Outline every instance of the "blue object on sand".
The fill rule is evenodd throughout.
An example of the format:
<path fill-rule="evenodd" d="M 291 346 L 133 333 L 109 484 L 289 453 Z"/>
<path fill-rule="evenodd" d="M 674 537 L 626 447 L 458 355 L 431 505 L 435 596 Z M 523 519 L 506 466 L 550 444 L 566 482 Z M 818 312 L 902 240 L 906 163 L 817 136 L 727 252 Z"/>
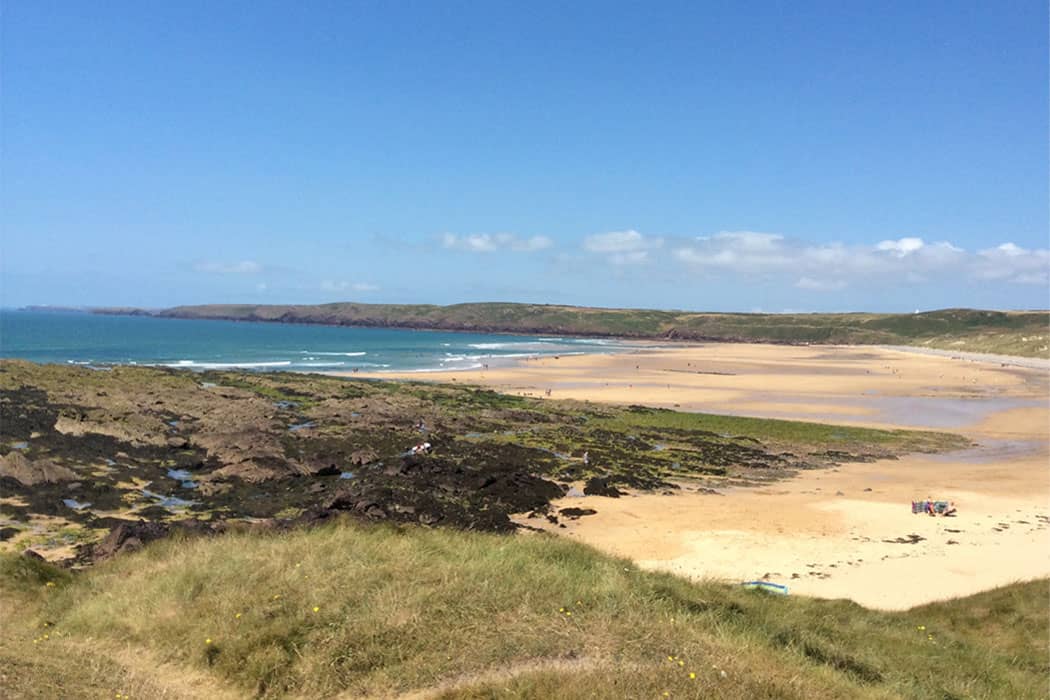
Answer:
<path fill-rule="evenodd" d="M 753 590 L 762 590 L 781 595 L 788 595 L 788 587 L 783 585 L 765 581 L 750 581 L 740 584 L 745 588 Z"/>

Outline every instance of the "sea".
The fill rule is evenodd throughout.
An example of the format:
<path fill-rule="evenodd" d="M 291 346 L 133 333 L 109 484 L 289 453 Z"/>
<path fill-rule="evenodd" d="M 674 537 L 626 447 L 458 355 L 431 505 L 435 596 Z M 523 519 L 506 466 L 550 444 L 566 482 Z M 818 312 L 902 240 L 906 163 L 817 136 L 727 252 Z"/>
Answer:
<path fill-rule="evenodd" d="M 263 371 L 342 372 L 357 370 L 371 372 L 425 372 L 472 369 L 511 364 L 523 358 L 621 352 L 638 348 L 640 344 L 619 340 L 351 327 L 106 315 L 74 311 L 0 310 L 0 357 L 26 359 L 34 362 L 79 365 L 102 369 L 116 365 L 161 366 L 201 370 L 228 369 Z"/>

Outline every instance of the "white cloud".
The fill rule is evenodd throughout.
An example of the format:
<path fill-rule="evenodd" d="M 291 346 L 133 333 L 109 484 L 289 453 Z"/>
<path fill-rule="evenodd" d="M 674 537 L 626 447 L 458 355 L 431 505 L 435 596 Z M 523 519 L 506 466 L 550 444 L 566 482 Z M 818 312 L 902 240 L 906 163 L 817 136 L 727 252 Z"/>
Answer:
<path fill-rule="evenodd" d="M 323 291 L 330 292 L 343 292 L 348 291 L 365 292 L 376 291 L 381 288 L 373 284 L 361 282 L 353 282 L 324 280 L 320 286 Z"/>
<path fill-rule="evenodd" d="M 583 248 L 589 252 L 600 253 L 623 253 L 658 248 L 663 245 L 663 239 L 658 237 L 647 237 L 634 230 L 594 234 L 586 236 L 583 243 Z"/>
<path fill-rule="evenodd" d="M 217 274 L 257 274 L 263 271 L 263 266 L 257 262 L 253 261 L 244 261 L 227 263 L 212 261 L 199 261 L 194 264 L 194 269 L 198 272 Z"/>
<path fill-rule="evenodd" d="M 904 257 L 922 249 L 926 246 L 923 238 L 913 237 L 904 237 L 896 240 L 884 240 L 878 243 L 875 247 L 876 250 L 889 252 L 898 257 Z"/>
<path fill-rule="evenodd" d="M 977 253 L 976 273 L 979 278 L 989 280 L 1001 280 L 1021 284 L 1050 285 L 1050 249 L 1025 249 L 1011 242 L 1007 242 L 994 248 L 982 250 Z"/>
<path fill-rule="evenodd" d="M 790 249 L 782 235 L 744 231 L 731 232 L 723 231 L 711 236 L 697 237 L 692 245 L 675 249 L 674 254 L 677 259 L 692 266 L 754 271 L 780 268 L 790 265 L 800 251 Z"/>
<path fill-rule="evenodd" d="M 816 291 L 832 291 L 845 288 L 851 279 L 865 279 L 875 276 L 889 277 L 912 283 L 924 282 L 929 275 L 954 269 L 962 273 L 972 256 L 948 242 L 926 243 L 922 238 L 912 237 L 881 241 L 873 245 L 849 245 L 839 242 L 812 244 L 790 239 L 779 234 L 739 231 L 700 237 L 674 250 L 673 257 L 692 268 L 712 274 L 797 275 L 794 285 L 798 288 Z"/>
<path fill-rule="evenodd" d="M 587 235 L 582 244 L 583 249 L 591 253 L 606 255 L 607 261 L 614 265 L 637 265 L 649 262 L 650 258 L 650 251 L 654 251 L 662 247 L 664 242 L 661 237 L 647 237 L 634 230 Z"/>
<path fill-rule="evenodd" d="M 780 249 L 785 238 L 780 234 L 776 234 L 746 231 L 723 231 L 709 237 L 698 237 L 698 240 L 708 240 L 722 242 L 740 249 L 755 252 L 772 252 Z"/>
<path fill-rule="evenodd" d="M 459 235 L 451 233 L 445 233 L 442 237 L 442 246 L 448 249 L 479 253 L 486 253 L 507 250 L 514 252 L 533 252 L 551 247 L 553 243 L 551 239 L 545 236 L 539 235 L 526 238 L 509 233 Z"/>

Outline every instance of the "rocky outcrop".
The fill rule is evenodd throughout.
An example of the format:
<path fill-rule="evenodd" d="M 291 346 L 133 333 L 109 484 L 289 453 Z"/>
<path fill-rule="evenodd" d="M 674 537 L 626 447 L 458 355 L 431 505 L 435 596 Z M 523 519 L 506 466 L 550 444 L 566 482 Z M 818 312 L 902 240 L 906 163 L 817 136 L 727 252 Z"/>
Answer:
<path fill-rule="evenodd" d="M 78 557 L 81 561 L 100 561 L 121 554 L 136 551 L 148 543 L 168 536 L 176 532 L 199 535 L 206 534 L 220 534 L 226 531 L 226 525 L 220 521 L 212 523 L 192 519 L 172 523 L 141 521 L 130 521 L 114 526 L 103 540 L 97 544 L 82 549 Z"/>
<path fill-rule="evenodd" d="M 370 448 L 360 448 L 351 453 L 350 458 L 351 464 L 358 466 L 366 465 L 374 462 L 378 460 L 379 456 L 378 452 L 374 449 Z"/>
<path fill-rule="evenodd" d="M 51 484 L 77 480 L 77 475 L 67 467 L 57 465 L 46 459 L 30 460 L 18 451 L 13 451 L 0 459 L 0 478 L 7 478 L 12 479 L 23 486 L 34 486 L 42 484 Z"/>
<path fill-rule="evenodd" d="M 617 498 L 623 495 L 624 493 L 611 484 L 609 478 L 605 477 L 593 477 L 586 482 L 583 491 L 584 495 L 593 495 Z"/>

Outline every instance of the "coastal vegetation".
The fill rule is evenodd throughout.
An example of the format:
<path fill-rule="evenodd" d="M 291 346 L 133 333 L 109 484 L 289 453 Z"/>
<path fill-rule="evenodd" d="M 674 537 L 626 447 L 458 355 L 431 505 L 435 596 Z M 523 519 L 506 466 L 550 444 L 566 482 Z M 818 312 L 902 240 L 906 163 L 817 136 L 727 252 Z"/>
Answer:
<path fill-rule="evenodd" d="M 1044 580 L 1008 586 L 969 597 L 893 613 L 868 610 L 850 602 L 772 595 L 721 583 L 695 583 L 667 574 L 650 572 L 568 540 L 545 534 L 519 536 L 345 521 L 310 529 L 204 538 L 171 538 L 74 573 L 24 556 L 0 555 L 0 602 L 5 629 L 0 639 L 0 674 L 5 698 L 99 697 L 122 698 L 431 697 L 634 698 L 1044 698 L 1047 692 L 1050 583 Z"/>
<path fill-rule="evenodd" d="M 506 395 L 467 385 L 361 380 L 292 373 L 208 372 L 129 366 L 95 368 L 0 362 L 0 617 L 0 680 L 6 697 L 224 698 L 485 697 L 963 698 L 1043 697 L 1047 674 L 1048 581 L 1034 581 L 898 613 L 867 610 L 853 603 L 783 596 L 653 572 L 535 528 L 586 515 L 557 505 L 576 490 L 615 499 L 625 491 L 711 490 L 768 483 L 801 470 L 964 446 L 966 439 L 947 433 L 857 428 Z M 425 441 L 432 449 L 417 455 L 408 449 Z"/>
<path fill-rule="evenodd" d="M 95 310 L 102 313 L 140 314 L 164 317 L 446 330 L 730 342 L 906 345 L 950 350 L 1049 358 L 1050 354 L 1050 311 L 996 311 L 965 309 L 949 309 L 910 314 L 844 313 L 770 314 L 762 313 L 713 313 L 506 303 L 470 303 L 445 306 L 341 303 L 315 305 L 215 305 L 182 306 L 156 311 L 123 308 Z"/>
<path fill-rule="evenodd" d="M 708 489 L 764 484 L 803 470 L 967 445 L 966 439 L 946 433 L 833 426 L 812 423 L 686 413 L 638 406 L 628 407 L 507 395 L 471 386 L 361 380 L 292 373 L 208 372 L 124 366 L 100 369 L 8 361 L 0 363 L 0 476 L 5 490 L 0 505 L 0 548 L 32 547 L 51 558 L 99 558 L 92 545 L 129 520 L 177 526 L 206 524 L 211 532 L 234 522 L 318 523 L 344 512 L 367 521 L 387 521 L 504 532 L 533 524 L 559 525 L 564 517 L 582 517 L 572 509 L 562 512 L 551 502 L 579 492 L 616 498 L 625 490 L 674 491 L 685 484 Z M 120 536 L 140 541 L 168 533 L 157 528 Z M 121 548 L 122 540 L 110 544 L 101 557 Z"/>

